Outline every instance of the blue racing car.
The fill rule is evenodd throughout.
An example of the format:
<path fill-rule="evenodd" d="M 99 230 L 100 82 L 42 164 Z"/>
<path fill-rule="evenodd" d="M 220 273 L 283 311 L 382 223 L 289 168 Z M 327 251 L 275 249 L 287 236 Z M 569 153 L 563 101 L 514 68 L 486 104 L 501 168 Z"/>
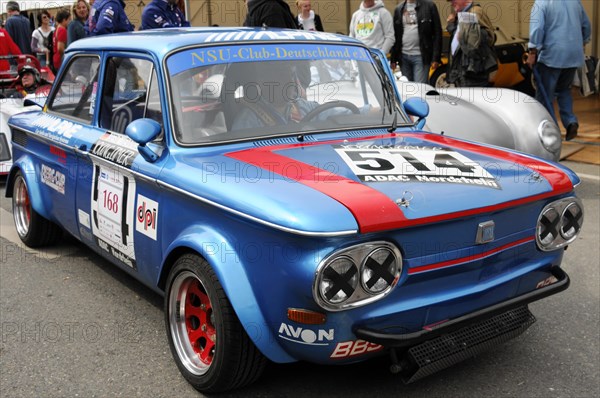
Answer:
<path fill-rule="evenodd" d="M 582 202 L 576 197 L 577 175 L 561 165 L 526 154 L 423 131 L 429 105 L 418 97 L 403 102 L 383 54 L 349 38 L 328 33 L 270 29 L 164 29 L 82 39 L 71 45 L 43 109 L 14 115 L 9 121 L 14 160 L 6 185 L 6 195 L 12 198 L 14 223 L 24 244 L 34 247 L 56 243 L 65 231 L 163 296 L 166 331 L 175 362 L 186 380 L 203 393 L 239 388 L 258 379 L 268 360 L 278 363 L 305 361 L 326 364 L 345 364 L 384 354 L 390 357 L 390 369 L 409 383 L 523 333 L 535 320 L 527 304 L 566 289 L 570 280 L 560 265 L 565 248 L 576 239 L 583 222 Z"/>

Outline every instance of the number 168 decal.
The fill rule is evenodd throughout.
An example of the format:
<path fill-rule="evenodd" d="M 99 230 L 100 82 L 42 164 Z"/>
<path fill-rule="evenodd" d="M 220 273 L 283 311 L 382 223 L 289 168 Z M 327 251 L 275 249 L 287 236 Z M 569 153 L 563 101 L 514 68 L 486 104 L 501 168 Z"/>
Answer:
<path fill-rule="evenodd" d="M 501 187 L 493 176 L 478 164 L 465 156 L 455 151 L 439 148 L 426 148 L 386 147 L 381 148 L 348 146 L 341 145 L 333 147 L 359 179 L 364 182 L 411 182 L 446 183 L 475 185 L 498 189 Z"/>
<path fill-rule="evenodd" d="M 130 267 L 136 269 L 133 239 L 134 212 L 135 184 L 133 176 L 124 174 L 117 170 L 95 164 L 94 171 L 91 203 L 92 217 L 92 232 L 99 247 Z"/>

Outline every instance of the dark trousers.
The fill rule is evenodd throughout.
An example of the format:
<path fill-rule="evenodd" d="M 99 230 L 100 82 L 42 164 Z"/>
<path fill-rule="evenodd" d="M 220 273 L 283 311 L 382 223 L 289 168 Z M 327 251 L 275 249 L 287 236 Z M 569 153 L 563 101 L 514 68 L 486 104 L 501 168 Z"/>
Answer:
<path fill-rule="evenodd" d="M 576 72 L 576 68 L 569 68 L 563 69 L 550 67 L 540 62 L 534 66 L 537 68 L 536 79 L 537 88 L 536 93 L 536 99 L 544 105 L 555 121 L 558 123 L 553 106 L 554 99 L 557 98 L 561 121 L 566 129 L 570 123 L 577 123 L 577 119 L 573 111 L 573 99 L 571 93 L 571 86 Z"/>

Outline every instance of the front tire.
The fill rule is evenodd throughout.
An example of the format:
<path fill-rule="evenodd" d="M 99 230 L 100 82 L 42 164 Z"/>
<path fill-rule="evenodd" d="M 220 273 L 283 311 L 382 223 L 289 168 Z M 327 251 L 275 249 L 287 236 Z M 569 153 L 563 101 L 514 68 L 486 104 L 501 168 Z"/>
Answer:
<path fill-rule="evenodd" d="M 247 335 L 235 313 L 216 275 L 209 264 L 202 258 L 193 254 L 186 254 L 178 259 L 168 277 L 165 299 L 165 321 L 170 348 L 180 372 L 193 387 L 202 392 L 220 392 L 245 386 L 255 381 L 262 373 L 267 362 L 266 358 L 261 354 Z"/>
<path fill-rule="evenodd" d="M 60 227 L 45 218 L 35 211 L 32 207 L 28 188 L 25 180 L 20 171 L 15 176 L 12 195 L 12 205 L 14 222 L 19 237 L 25 245 L 34 248 L 48 245 L 56 243 L 62 236 L 62 231 Z"/>

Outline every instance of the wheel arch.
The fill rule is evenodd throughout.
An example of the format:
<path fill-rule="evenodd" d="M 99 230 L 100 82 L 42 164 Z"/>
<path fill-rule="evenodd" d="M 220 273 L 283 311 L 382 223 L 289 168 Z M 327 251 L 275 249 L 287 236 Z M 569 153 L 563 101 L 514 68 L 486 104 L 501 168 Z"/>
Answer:
<path fill-rule="evenodd" d="M 6 181 L 5 192 L 5 196 L 8 198 L 12 198 L 14 185 L 17 173 L 21 173 L 26 183 L 29 195 L 30 202 L 33 209 L 44 218 L 49 219 L 49 214 L 43 200 L 39 185 L 39 180 L 35 171 L 35 167 L 30 158 L 22 158 L 13 164 Z"/>
<path fill-rule="evenodd" d="M 185 254 L 196 254 L 203 258 L 211 265 L 219 280 L 246 333 L 259 350 L 269 359 L 274 362 L 283 363 L 296 361 L 277 342 L 266 319 L 263 314 L 258 303 L 247 274 L 234 246 L 216 231 L 210 231 L 203 227 L 192 227 L 183 232 L 177 239 L 173 240 L 167 249 L 166 254 L 157 282 L 157 287 L 166 293 L 166 285 L 169 274 L 178 258 Z"/>

